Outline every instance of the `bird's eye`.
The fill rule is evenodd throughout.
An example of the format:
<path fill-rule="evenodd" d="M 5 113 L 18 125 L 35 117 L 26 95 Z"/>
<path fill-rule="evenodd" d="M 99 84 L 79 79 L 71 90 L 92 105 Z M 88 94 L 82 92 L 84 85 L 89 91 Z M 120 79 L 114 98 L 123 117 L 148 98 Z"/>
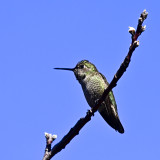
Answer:
<path fill-rule="evenodd" d="M 78 68 L 83 69 L 84 67 L 84 65 L 80 65 L 80 67 Z"/>

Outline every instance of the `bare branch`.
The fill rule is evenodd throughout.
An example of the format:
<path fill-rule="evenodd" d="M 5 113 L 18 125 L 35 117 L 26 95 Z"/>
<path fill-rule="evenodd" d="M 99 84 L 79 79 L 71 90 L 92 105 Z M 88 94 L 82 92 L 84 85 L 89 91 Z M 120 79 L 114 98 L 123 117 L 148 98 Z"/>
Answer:
<path fill-rule="evenodd" d="M 143 21 L 147 18 L 148 13 L 147 13 L 145 9 L 140 16 L 140 17 L 138 21 L 137 29 L 136 30 L 132 27 L 129 28 L 129 33 L 131 33 L 132 37 L 132 41 L 127 55 L 124 60 L 117 72 L 114 76 L 111 82 L 108 87 L 104 92 L 101 98 L 98 100 L 96 105 L 88 111 L 85 117 L 80 119 L 75 125 L 73 128 L 71 128 L 69 132 L 64 136 L 62 140 L 58 143 L 50 150 L 50 146 L 49 147 L 47 142 L 46 148 L 47 152 L 46 151 L 43 160 L 50 160 L 52 157 L 63 149 L 64 149 L 67 144 L 77 135 L 79 134 L 79 132 L 84 125 L 89 121 L 91 120 L 91 118 L 98 109 L 101 104 L 104 100 L 110 91 L 116 86 L 118 81 L 124 73 L 129 65 L 133 51 L 139 46 L 139 41 L 137 41 L 138 38 L 144 30 L 145 30 L 146 26 L 142 26 Z M 50 140 L 49 146 L 52 142 Z M 50 153 L 47 153 L 48 152 Z"/>

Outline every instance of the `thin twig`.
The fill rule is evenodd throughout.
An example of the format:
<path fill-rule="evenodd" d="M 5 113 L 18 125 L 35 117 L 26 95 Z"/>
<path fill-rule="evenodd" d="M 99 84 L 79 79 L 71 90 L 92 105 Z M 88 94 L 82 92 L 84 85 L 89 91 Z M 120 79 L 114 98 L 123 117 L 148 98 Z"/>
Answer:
<path fill-rule="evenodd" d="M 58 143 L 50 150 L 50 146 L 47 148 L 49 153 L 48 154 L 45 150 L 45 154 L 43 160 L 50 160 L 52 157 L 63 149 L 64 149 L 67 144 L 77 135 L 79 134 L 79 132 L 84 125 L 89 121 L 91 120 L 91 116 L 97 111 L 99 107 L 106 97 L 111 90 L 116 86 L 118 81 L 124 73 L 129 65 L 133 51 L 139 46 L 139 41 L 137 41 L 138 38 L 144 30 L 145 30 L 146 26 L 142 26 L 143 21 L 147 18 L 148 13 L 147 13 L 145 9 L 140 16 L 137 27 L 136 32 L 135 29 L 133 27 L 129 27 L 129 33 L 131 33 L 132 37 L 132 41 L 127 55 L 124 60 L 117 72 L 114 76 L 111 82 L 108 87 L 104 92 L 101 98 L 100 98 L 95 106 L 89 110 L 88 111 L 85 117 L 80 119 L 75 125 L 73 128 L 71 128 L 69 132 L 64 136 L 62 140 Z M 51 145 L 50 143 L 49 145 Z"/>

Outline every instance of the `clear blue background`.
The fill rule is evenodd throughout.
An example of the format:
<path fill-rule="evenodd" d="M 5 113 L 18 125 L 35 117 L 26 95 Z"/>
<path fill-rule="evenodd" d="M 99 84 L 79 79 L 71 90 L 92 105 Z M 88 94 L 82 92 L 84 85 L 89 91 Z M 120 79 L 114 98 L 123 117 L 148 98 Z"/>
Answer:
<path fill-rule="evenodd" d="M 78 136 L 72 140 L 70 144 L 53 158 L 56 160 L 75 160 L 90 159 L 95 160 L 99 159 L 112 160 L 136 160 L 134 159 L 156 160 L 160 160 L 160 105 L 159 101 L 160 97 L 159 91 L 160 73 L 160 53 L 159 49 L 160 25 L 159 13 L 160 5 L 159 1 L 151 1 L 139 0 L 131 1 L 123 0 L 119 1 L 93 0 L 19 0 L 6 0 L 0 2 L 0 105 L 1 109 L 0 124 L 1 128 L 0 135 L 0 145 L 1 159 L 10 160 L 15 160 L 19 159 L 28 160 L 42 159 L 45 147 L 44 131 L 59 135 L 54 144 L 60 141 L 62 138 L 77 121 L 81 117 L 85 116 L 86 111 L 89 107 L 85 99 L 80 86 L 71 72 L 53 70 L 53 67 L 74 67 L 79 60 L 86 59 L 97 65 L 98 70 L 104 74 L 110 83 L 113 76 L 119 67 L 127 52 L 132 38 L 128 32 L 128 26 L 136 27 L 139 16 L 143 9 L 147 9 L 149 15 L 145 23 L 147 27 L 146 31 L 139 37 L 140 45 L 134 53 L 130 66 L 118 83 L 117 87 L 113 90 L 115 95 L 118 107 L 120 118 L 125 130 L 124 135 L 120 134 L 107 125 L 97 112 L 93 118 L 80 132 Z"/>

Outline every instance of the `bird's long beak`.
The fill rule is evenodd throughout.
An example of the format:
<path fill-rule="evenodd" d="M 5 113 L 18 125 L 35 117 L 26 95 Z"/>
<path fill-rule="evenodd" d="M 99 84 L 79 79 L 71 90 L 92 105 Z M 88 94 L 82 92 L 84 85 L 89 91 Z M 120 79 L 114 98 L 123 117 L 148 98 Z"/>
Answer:
<path fill-rule="evenodd" d="M 55 68 L 53 69 L 63 70 L 74 71 L 74 68 Z"/>

